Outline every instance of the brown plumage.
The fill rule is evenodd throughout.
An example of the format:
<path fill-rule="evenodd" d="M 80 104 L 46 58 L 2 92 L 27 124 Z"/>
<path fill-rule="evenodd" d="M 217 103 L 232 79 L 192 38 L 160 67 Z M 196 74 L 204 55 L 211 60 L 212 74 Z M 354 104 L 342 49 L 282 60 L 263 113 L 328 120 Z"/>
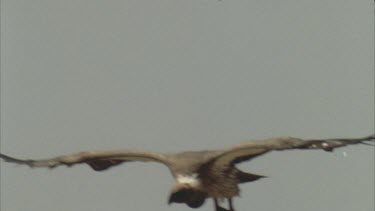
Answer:
<path fill-rule="evenodd" d="M 90 151 L 56 157 L 49 159 L 34 160 L 28 159 L 27 160 L 15 158 L 0 153 L 0 157 L 6 161 L 30 166 L 31 167 L 44 167 L 53 168 L 62 165 L 70 166 L 83 163 L 88 165 L 96 171 L 102 171 L 125 162 L 136 161 L 149 161 L 162 163 L 168 167 L 177 182 L 170 192 L 169 203 L 184 203 L 193 208 L 197 208 L 203 205 L 207 198 L 214 198 L 215 211 L 223 211 L 228 210 L 219 206 L 218 199 L 228 198 L 229 206 L 229 211 L 234 211 L 232 203 L 232 198 L 239 195 L 239 184 L 257 180 L 265 176 L 243 172 L 236 168 L 236 164 L 241 162 L 250 160 L 256 157 L 272 151 L 278 151 L 292 149 L 321 149 L 329 152 L 336 148 L 354 144 L 363 144 L 375 146 L 369 141 L 374 141 L 375 135 L 373 135 L 362 138 L 304 140 L 291 137 L 280 137 L 257 141 L 250 141 L 221 150 L 199 151 L 186 152 L 171 154 L 152 153 L 152 152 L 132 150 L 100 151 Z"/>

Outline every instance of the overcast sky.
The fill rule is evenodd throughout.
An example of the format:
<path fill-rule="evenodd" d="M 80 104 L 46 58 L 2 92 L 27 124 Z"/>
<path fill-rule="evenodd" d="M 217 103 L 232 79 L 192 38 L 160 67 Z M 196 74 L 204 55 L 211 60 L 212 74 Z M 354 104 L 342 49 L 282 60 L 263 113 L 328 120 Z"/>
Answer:
<path fill-rule="evenodd" d="M 216 149 L 247 140 L 287 135 L 304 138 L 358 137 L 374 133 L 374 4 L 372 0 L 352 1 L 330 0 L 285 0 L 281 1 L 237 0 L 64 0 L 17 0 L 1 0 L 1 152 L 23 158 L 44 158 L 78 151 L 98 149 L 142 149 L 164 152 L 204 149 Z M 312 151 L 288 151 L 272 153 L 241 165 L 241 169 L 270 177 L 241 187 L 241 197 L 234 200 L 236 210 L 277 211 L 354 211 L 374 211 L 374 148 L 366 146 L 353 146 L 330 153 Z M 86 166 L 62 167 L 53 170 L 29 168 L 1 162 L 1 211 L 35 210 L 40 211 L 146 210 L 159 211 L 191 210 L 185 205 L 167 205 L 168 193 L 174 181 L 166 167 L 157 164 L 147 163 L 131 163 L 103 172 L 94 172 Z M 212 201 L 208 200 L 200 210 L 213 211 Z"/>

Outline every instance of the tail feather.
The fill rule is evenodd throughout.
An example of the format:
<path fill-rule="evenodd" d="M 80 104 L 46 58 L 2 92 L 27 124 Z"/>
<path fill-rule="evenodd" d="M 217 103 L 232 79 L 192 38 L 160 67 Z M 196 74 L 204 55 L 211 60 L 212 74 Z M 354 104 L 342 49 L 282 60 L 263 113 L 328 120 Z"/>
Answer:
<path fill-rule="evenodd" d="M 240 171 L 238 171 L 237 176 L 238 180 L 239 178 L 240 183 L 243 183 L 255 181 L 262 178 L 264 178 L 267 176 L 253 174 Z"/>

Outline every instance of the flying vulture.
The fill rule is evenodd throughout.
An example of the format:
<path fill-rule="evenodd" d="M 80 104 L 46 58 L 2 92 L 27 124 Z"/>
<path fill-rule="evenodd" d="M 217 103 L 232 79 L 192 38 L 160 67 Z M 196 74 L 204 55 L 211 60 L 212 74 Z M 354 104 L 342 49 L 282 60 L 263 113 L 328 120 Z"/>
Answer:
<path fill-rule="evenodd" d="M 37 160 L 27 159 L 20 159 L 1 154 L 0 157 L 6 161 L 30 166 L 31 167 L 44 167 L 53 168 L 62 165 L 70 166 L 83 163 L 87 164 L 96 171 L 102 171 L 125 162 L 136 161 L 149 161 L 162 163 L 167 166 L 176 180 L 176 184 L 171 190 L 168 203 L 184 203 L 193 208 L 197 208 L 203 205 L 207 197 L 214 199 L 215 211 L 234 211 L 232 202 L 232 198 L 239 195 L 239 184 L 255 181 L 265 176 L 244 172 L 236 168 L 236 164 L 249 160 L 272 151 L 276 151 L 296 149 L 321 149 L 330 152 L 337 148 L 355 144 L 364 144 L 374 146 L 375 134 L 370 136 L 359 138 L 321 139 L 306 140 L 290 137 L 279 137 L 255 141 L 250 141 L 220 150 L 192 151 L 177 153 L 155 153 L 146 151 L 130 150 L 100 151 L 88 151 L 46 159 Z M 218 200 L 227 198 L 229 210 L 219 206 Z"/>

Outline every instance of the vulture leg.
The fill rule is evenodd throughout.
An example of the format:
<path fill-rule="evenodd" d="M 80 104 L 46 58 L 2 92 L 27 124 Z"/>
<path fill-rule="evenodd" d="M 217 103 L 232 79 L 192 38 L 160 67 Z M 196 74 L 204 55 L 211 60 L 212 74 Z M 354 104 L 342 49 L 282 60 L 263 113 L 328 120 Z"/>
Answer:
<path fill-rule="evenodd" d="M 230 211 L 220 206 L 219 205 L 217 198 L 213 198 L 214 200 L 215 207 L 215 211 Z"/>
<path fill-rule="evenodd" d="M 229 207 L 229 211 L 235 211 L 233 207 L 233 205 L 232 198 L 228 198 Z"/>

